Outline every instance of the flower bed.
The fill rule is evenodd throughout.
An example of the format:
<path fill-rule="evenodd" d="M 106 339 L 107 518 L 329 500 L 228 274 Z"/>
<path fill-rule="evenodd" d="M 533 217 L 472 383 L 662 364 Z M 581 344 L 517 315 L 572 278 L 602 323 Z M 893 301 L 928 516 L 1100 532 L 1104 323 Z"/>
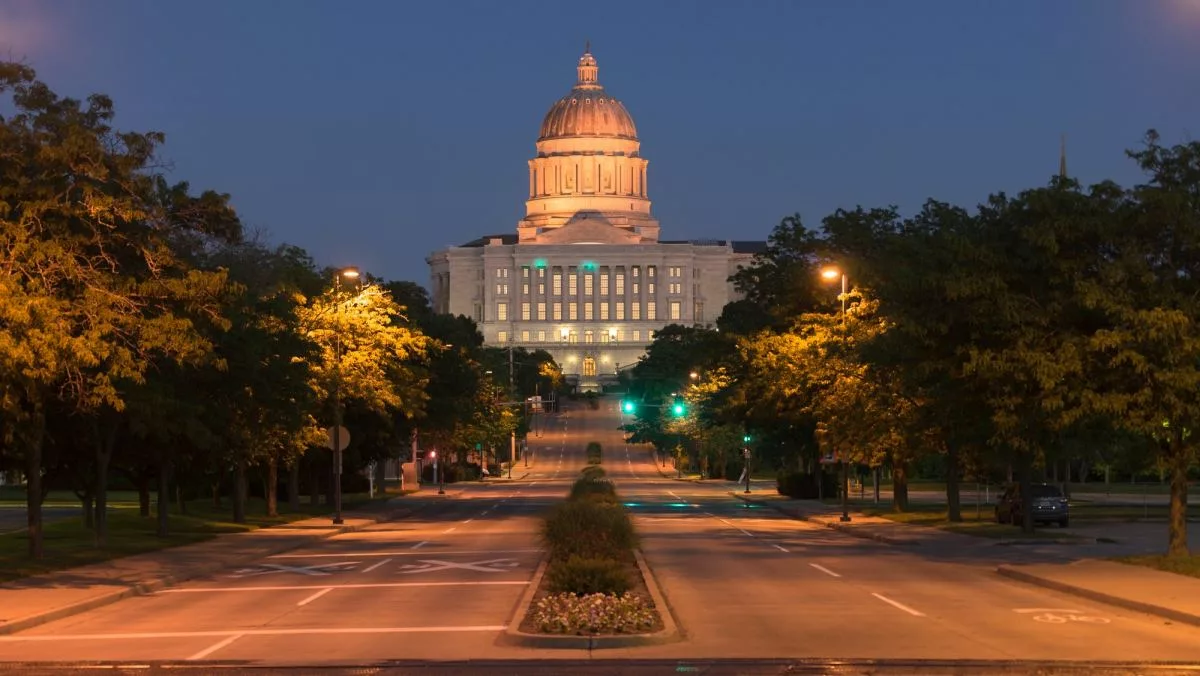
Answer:
<path fill-rule="evenodd" d="M 645 633 L 657 629 L 661 622 L 652 604 L 645 597 L 628 592 L 621 595 L 595 594 L 580 596 L 570 593 L 560 593 L 545 596 L 535 602 L 530 611 L 531 620 L 538 631 L 544 633 L 579 635 Z"/>

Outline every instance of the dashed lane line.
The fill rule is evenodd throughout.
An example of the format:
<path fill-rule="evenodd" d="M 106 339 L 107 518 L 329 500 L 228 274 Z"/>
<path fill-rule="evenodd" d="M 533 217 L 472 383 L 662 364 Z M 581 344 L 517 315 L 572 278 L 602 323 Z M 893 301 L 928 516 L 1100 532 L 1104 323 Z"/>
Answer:
<path fill-rule="evenodd" d="M 326 587 L 297 603 L 298 608 L 304 606 L 312 602 L 333 590 L 333 587 Z"/>
<path fill-rule="evenodd" d="M 810 563 L 809 565 L 814 568 L 826 574 L 839 579 L 841 575 L 819 564 L 815 563 Z"/>
<path fill-rule="evenodd" d="M 777 544 L 773 544 L 772 546 L 781 551 L 787 553 L 789 552 L 789 550 Z"/>
<path fill-rule="evenodd" d="M 228 637 L 201 651 L 187 658 L 186 661 L 196 661 L 201 660 L 213 653 L 228 646 L 243 636 L 245 633 L 239 633 Z"/>
<path fill-rule="evenodd" d="M 917 617 L 925 617 L 924 613 L 918 611 L 903 604 L 888 598 L 880 594 L 872 592 L 872 597 L 873 596 L 895 607 Z"/>

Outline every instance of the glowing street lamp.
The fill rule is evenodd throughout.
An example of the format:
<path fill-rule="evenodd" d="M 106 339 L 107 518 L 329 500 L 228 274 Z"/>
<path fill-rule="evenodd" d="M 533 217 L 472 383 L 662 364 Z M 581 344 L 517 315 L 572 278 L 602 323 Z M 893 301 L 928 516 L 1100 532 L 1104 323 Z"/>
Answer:
<path fill-rule="evenodd" d="M 332 524 L 338 525 L 343 524 L 342 511 L 342 493 L 341 489 L 342 457 L 341 435 L 342 423 L 342 408 L 340 398 L 340 384 L 341 380 L 340 367 L 341 358 L 340 341 L 340 335 L 335 331 L 334 392 L 333 461 L 334 503 L 335 510 Z M 342 280 L 357 280 L 360 276 L 360 271 L 355 267 L 347 267 L 338 271 L 334 276 L 335 288 L 340 291 Z"/>
<path fill-rule="evenodd" d="M 840 277 L 841 287 L 841 293 L 839 297 L 841 301 L 842 337 L 843 349 L 847 339 L 847 320 L 846 313 L 847 291 L 847 277 L 838 267 L 827 267 L 821 271 L 822 278 L 830 282 Z M 843 513 L 840 518 L 840 522 L 847 522 L 851 520 L 848 514 L 848 465 L 846 455 L 843 451 L 842 456 L 842 501 Z"/>

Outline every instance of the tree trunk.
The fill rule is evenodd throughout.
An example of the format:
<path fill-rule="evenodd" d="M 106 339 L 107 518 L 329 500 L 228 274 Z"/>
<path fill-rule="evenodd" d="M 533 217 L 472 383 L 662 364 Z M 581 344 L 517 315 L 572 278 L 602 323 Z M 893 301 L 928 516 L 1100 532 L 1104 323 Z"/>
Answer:
<path fill-rule="evenodd" d="M 1031 457 L 1021 452 L 1019 475 L 1020 487 L 1021 515 L 1022 519 L 1021 524 L 1022 533 L 1031 535 L 1034 531 L 1032 508 L 1032 495 L 1031 491 L 1033 470 Z"/>
<path fill-rule="evenodd" d="M 182 483 L 177 480 L 175 487 L 177 506 L 179 514 L 183 515 L 187 513 Z"/>
<path fill-rule="evenodd" d="M 101 548 L 107 546 L 107 482 L 108 470 L 116 440 L 117 426 L 114 421 L 108 429 L 101 433 L 101 426 L 98 420 L 95 429 L 96 435 L 96 463 L 95 516 L 94 542 L 96 547 Z M 101 420 L 105 420 L 108 416 L 101 414 Z"/>
<path fill-rule="evenodd" d="M 232 518 L 235 523 L 245 523 L 246 519 L 246 466 L 244 458 L 239 457 L 236 464 L 233 491 L 233 513 Z"/>
<path fill-rule="evenodd" d="M 385 484 L 386 480 L 386 460 L 376 461 L 375 472 L 375 483 L 377 492 L 380 496 L 386 494 L 386 488 Z"/>
<path fill-rule="evenodd" d="M 289 507 L 289 511 L 294 513 L 300 511 L 300 460 L 298 457 L 292 459 L 289 469 L 288 497 Z"/>
<path fill-rule="evenodd" d="M 148 472 L 144 471 L 140 471 L 135 474 L 134 478 L 139 500 L 139 516 L 147 519 L 150 515 L 150 478 Z"/>
<path fill-rule="evenodd" d="M 43 500 L 42 479 L 42 459 L 46 425 L 44 410 L 40 401 L 32 401 L 30 421 L 31 434 L 27 451 L 26 475 L 27 485 L 27 504 L 28 552 L 31 559 L 40 560 L 43 556 L 42 504 Z"/>
<path fill-rule="evenodd" d="M 908 486 L 907 463 L 893 459 L 893 510 L 897 512 L 903 512 L 907 510 L 908 504 Z"/>
<path fill-rule="evenodd" d="M 959 452 L 956 444 L 950 442 L 947 446 L 947 454 L 946 458 L 947 466 L 946 486 L 948 513 L 948 521 L 953 522 L 962 522 L 959 474 Z"/>
<path fill-rule="evenodd" d="M 320 479 L 321 477 L 321 464 L 316 457 L 312 457 L 310 467 L 310 505 L 315 507 L 319 505 L 320 495 L 322 483 Z"/>
<path fill-rule="evenodd" d="M 218 480 L 212 483 L 212 500 L 214 509 L 219 509 L 222 507 L 221 492 L 220 481 Z"/>
<path fill-rule="evenodd" d="M 94 509 L 94 499 L 90 492 L 81 499 L 83 510 L 83 518 L 85 528 L 91 530 L 95 527 L 93 507 Z"/>
<path fill-rule="evenodd" d="M 169 534 L 169 515 L 168 511 L 170 498 L 169 493 L 169 481 L 171 468 L 169 460 L 164 458 L 159 464 L 157 483 L 157 523 L 156 536 L 166 538 Z"/>
<path fill-rule="evenodd" d="M 1168 557 L 1185 557 L 1189 556 L 1186 510 L 1187 506 L 1188 481 L 1187 472 L 1191 458 L 1190 448 L 1184 443 L 1182 427 L 1177 427 L 1173 432 L 1170 444 L 1170 464 L 1171 470 Z"/>
<path fill-rule="evenodd" d="M 278 477 L 278 460 L 276 454 L 272 453 L 268 457 L 268 462 L 266 484 L 266 495 L 267 515 L 273 517 L 278 515 L 277 499 Z"/>

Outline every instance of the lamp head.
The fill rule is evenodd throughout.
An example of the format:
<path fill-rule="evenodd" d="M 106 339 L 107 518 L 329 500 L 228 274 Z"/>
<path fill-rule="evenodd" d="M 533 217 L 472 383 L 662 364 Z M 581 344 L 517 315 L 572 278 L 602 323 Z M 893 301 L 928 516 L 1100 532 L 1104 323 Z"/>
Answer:
<path fill-rule="evenodd" d="M 822 278 L 826 280 L 836 280 L 841 276 L 842 272 L 836 267 L 827 267 L 822 270 L 821 273 Z"/>

